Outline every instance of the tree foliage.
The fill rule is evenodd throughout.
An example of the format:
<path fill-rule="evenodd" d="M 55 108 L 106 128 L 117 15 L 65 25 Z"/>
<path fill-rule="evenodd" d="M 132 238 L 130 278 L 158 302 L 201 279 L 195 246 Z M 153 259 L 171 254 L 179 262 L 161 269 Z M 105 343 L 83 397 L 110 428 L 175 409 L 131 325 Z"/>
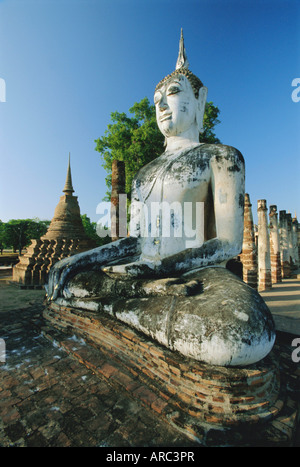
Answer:
<path fill-rule="evenodd" d="M 17 251 L 21 254 L 22 249 L 29 245 L 32 239 L 38 239 L 46 233 L 51 221 L 46 220 L 41 220 L 37 218 L 33 219 L 14 219 L 10 220 L 6 223 L 0 222 L 0 248 L 11 248 L 15 251 Z"/>
<path fill-rule="evenodd" d="M 150 104 L 148 98 L 144 98 L 139 102 L 134 104 L 128 111 L 133 116 L 127 116 L 126 113 L 111 112 L 111 122 L 108 126 L 104 136 L 95 140 L 97 144 L 95 149 L 100 153 L 103 162 L 102 165 L 107 172 L 106 183 L 108 190 L 106 194 L 105 200 L 110 200 L 111 184 L 112 161 L 115 160 L 125 161 L 126 179 L 126 194 L 130 200 L 131 185 L 133 178 L 139 169 L 160 155 L 164 152 L 164 137 L 161 133 L 157 125 L 156 118 L 155 106 Z M 218 117 L 220 110 L 210 102 L 206 104 L 206 109 L 204 119 L 204 131 L 201 136 L 201 142 L 212 143 L 220 143 L 219 139 L 215 135 L 214 128 L 219 122 Z"/>
<path fill-rule="evenodd" d="M 81 217 L 84 229 L 87 236 L 93 240 L 96 244 L 96 246 L 102 246 L 102 245 L 107 243 L 110 241 L 110 237 L 100 237 L 97 233 L 97 224 L 96 222 L 92 222 L 89 217 L 85 214 L 84 213 Z"/>

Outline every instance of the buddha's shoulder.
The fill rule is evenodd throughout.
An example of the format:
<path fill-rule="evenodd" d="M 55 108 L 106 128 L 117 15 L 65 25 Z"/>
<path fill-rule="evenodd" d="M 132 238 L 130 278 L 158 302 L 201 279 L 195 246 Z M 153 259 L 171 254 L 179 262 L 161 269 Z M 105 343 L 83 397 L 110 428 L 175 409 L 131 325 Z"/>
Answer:
<path fill-rule="evenodd" d="M 233 162 L 244 165 L 244 160 L 243 156 L 239 150 L 231 146 L 220 144 L 209 144 L 203 143 L 198 146 L 199 150 L 202 155 L 204 154 L 210 157 L 211 161 L 215 161 L 219 163 L 223 161 Z"/>

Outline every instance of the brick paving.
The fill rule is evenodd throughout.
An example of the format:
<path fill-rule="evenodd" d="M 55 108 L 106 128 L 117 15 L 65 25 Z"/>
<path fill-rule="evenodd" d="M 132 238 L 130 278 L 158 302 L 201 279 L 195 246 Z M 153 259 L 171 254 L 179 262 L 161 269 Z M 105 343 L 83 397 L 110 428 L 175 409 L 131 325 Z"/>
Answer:
<path fill-rule="evenodd" d="M 81 363 L 80 359 L 72 358 L 72 352 L 67 352 L 54 341 L 45 338 L 42 330 L 46 328 L 42 315 L 43 307 L 43 290 L 21 290 L 15 285 L 9 285 L 0 280 L 0 338 L 4 339 L 6 344 L 6 363 L 0 363 L 0 447 L 128 447 L 158 447 L 191 448 L 199 446 L 156 416 L 149 410 L 127 394 L 108 385 L 107 378 L 113 367 L 108 360 L 106 367 L 106 373 L 103 378 Z M 288 386 L 293 388 L 296 400 L 300 400 L 300 387 L 294 391 L 300 380 L 300 370 L 299 365 L 291 367 L 289 341 L 280 348 L 281 354 L 286 353 L 285 362 L 286 367 L 285 374 L 290 379 Z M 67 347 L 73 351 L 74 356 L 81 343 L 76 336 L 67 336 Z M 283 418 L 276 422 L 280 429 L 281 436 L 284 429 L 288 432 L 290 422 Z M 293 446 L 300 446 L 300 429 L 292 441 Z"/>
<path fill-rule="evenodd" d="M 0 364 L 0 447 L 100 447 L 161 446 L 186 447 L 194 445 L 188 439 L 155 417 L 151 412 L 137 404 L 134 400 L 110 387 L 104 379 L 102 380 L 78 361 L 44 337 L 40 331 L 43 321 L 41 314 L 43 309 L 41 291 L 25 291 L 21 293 L 17 287 L 10 285 L 10 293 L 14 295 L 12 309 L 6 301 L 0 313 L 0 338 L 4 339 L 6 344 L 6 362 Z M 0 282 L 1 302 L 8 291 L 8 286 Z M 23 308 L 16 309 L 16 293 L 23 300 Z M 30 299 L 26 298 L 30 292 Z"/>

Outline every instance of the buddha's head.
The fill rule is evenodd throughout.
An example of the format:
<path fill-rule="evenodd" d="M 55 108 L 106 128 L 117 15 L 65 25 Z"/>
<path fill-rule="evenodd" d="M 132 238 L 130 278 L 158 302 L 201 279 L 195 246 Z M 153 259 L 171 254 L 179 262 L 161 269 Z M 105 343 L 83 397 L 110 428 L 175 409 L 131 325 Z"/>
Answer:
<path fill-rule="evenodd" d="M 189 70 L 183 40 L 182 30 L 181 33 L 179 53 L 175 71 L 160 81 L 156 87 L 154 97 L 154 101 L 156 108 L 157 121 L 160 131 L 167 137 L 181 135 L 193 126 L 197 129 L 200 134 L 203 130 L 203 120 L 207 93 L 207 89 L 198 78 Z"/>

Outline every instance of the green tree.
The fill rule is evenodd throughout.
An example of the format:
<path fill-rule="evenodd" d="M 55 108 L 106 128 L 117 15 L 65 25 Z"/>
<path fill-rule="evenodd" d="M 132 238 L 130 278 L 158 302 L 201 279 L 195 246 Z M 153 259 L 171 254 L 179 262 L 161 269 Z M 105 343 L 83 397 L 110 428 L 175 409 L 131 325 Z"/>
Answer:
<path fill-rule="evenodd" d="M 29 240 L 34 239 L 38 239 L 42 236 L 45 235 L 50 225 L 51 221 L 49 220 L 41 220 L 38 218 L 34 218 L 29 220 L 30 221 L 28 225 L 27 234 L 27 236 Z"/>
<path fill-rule="evenodd" d="M 203 122 L 203 126 L 204 130 L 200 137 L 200 141 L 204 143 L 213 144 L 218 144 L 222 142 L 216 137 L 214 130 L 216 125 L 220 123 L 220 121 L 218 118 L 220 111 L 218 107 L 214 106 L 212 102 L 208 102 L 206 105 L 204 117 Z"/>
<path fill-rule="evenodd" d="M 83 225 L 86 235 L 94 241 L 95 241 L 97 247 L 98 246 L 102 246 L 102 245 L 107 243 L 111 240 L 109 236 L 100 238 L 97 233 L 97 223 L 95 222 L 91 222 L 90 218 L 85 214 L 84 213 L 81 217 Z"/>
<path fill-rule="evenodd" d="M 102 165 L 107 172 L 106 183 L 108 190 L 106 193 L 105 200 L 110 201 L 111 184 L 112 161 L 115 160 L 125 161 L 126 179 L 126 194 L 130 200 L 131 185 L 133 178 L 139 169 L 160 155 L 164 152 L 164 138 L 157 126 L 156 119 L 155 106 L 150 104 L 148 98 L 144 98 L 139 103 L 135 103 L 128 111 L 133 115 L 128 117 L 125 113 L 115 112 L 111 113 L 111 121 L 106 130 L 104 136 L 95 140 L 96 144 L 96 149 L 100 154 L 103 162 Z M 206 104 L 206 110 L 204 118 L 204 131 L 201 136 L 201 142 L 214 143 L 220 143 L 219 139 L 214 135 L 214 128 L 219 122 L 218 117 L 220 110 L 210 102 Z"/>
<path fill-rule="evenodd" d="M 12 247 L 14 252 L 19 251 L 19 254 L 21 254 L 22 249 L 27 245 L 29 240 L 27 234 L 27 232 L 30 221 L 29 219 L 13 219 L 5 223 L 3 239 L 5 247 Z"/>

